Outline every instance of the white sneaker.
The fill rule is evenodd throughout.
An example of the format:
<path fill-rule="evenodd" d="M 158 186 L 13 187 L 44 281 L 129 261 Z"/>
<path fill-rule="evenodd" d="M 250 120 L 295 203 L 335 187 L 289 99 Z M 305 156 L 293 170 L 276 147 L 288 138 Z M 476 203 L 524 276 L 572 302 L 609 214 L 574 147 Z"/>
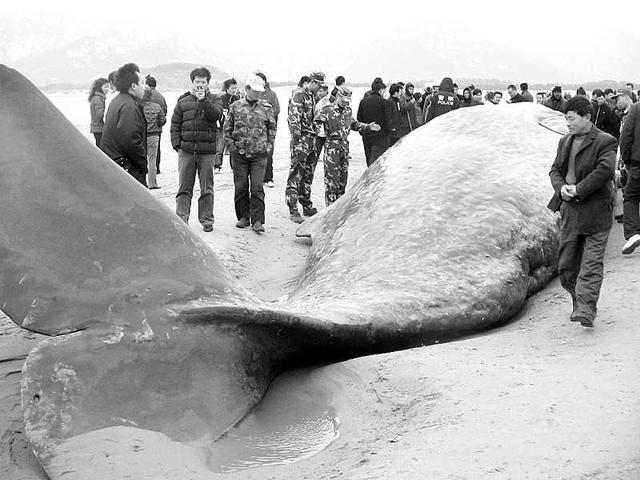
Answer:
<path fill-rule="evenodd" d="M 639 246 L 640 246 L 640 234 L 635 234 L 627 240 L 622 249 L 622 254 L 629 254 L 633 253 L 635 249 Z"/>
<path fill-rule="evenodd" d="M 274 188 L 275 186 L 274 182 L 272 181 L 268 181 L 267 183 L 266 181 L 266 186 L 270 188 Z"/>

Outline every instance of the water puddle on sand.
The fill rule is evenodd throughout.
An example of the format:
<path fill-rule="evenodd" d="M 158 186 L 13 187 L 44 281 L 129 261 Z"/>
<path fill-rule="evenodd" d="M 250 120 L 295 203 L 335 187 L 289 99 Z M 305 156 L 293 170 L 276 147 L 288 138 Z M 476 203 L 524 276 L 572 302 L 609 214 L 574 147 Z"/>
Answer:
<path fill-rule="evenodd" d="M 321 451 L 339 436 L 339 421 L 336 411 L 331 405 L 331 394 L 323 383 L 312 381 L 313 370 L 305 369 L 283 374 L 274 381 L 264 399 L 243 421 L 214 443 L 209 446 L 209 455 L 208 468 L 216 473 L 229 473 L 255 467 L 292 463 L 309 457 Z"/>

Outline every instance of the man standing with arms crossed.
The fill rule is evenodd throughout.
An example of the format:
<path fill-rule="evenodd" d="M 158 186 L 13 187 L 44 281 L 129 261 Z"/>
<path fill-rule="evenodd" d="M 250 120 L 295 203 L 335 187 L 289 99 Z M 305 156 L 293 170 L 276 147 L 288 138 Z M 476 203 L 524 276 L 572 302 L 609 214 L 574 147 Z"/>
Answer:
<path fill-rule="evenodd" d="M 315 95 L 325 78 L 324 72 L 313 72 L 309 75 L 310 80 L 308 84 L 295 91 L 289 102 L 288 111 L 288 122 L 291 135 L 290 147 L 291 161 L 285 194 L 285 201 L 289 209 L 291 220 L 298 224 L 304 221 L 298 209 L 298 202 L 303 206 L 303 215 L 308 216 L 316 215 L 317 211 L 312 205 L 311 196 L 311 186 L 317 161 L 316 146 L 316 133 L 313 122 L 314 116 Z"/>
<path fill-rule="evenodd" d="M 571 294 L 573 305 L 570 320 L 586 327 L 593 327 L 603 276 L 604 255 L 610 230 L 612 226 L 613 188 L 617 147 L 617 139 L 594 126 L 591 120 L 593 113 L 592 105 L 585 97 L 577 96 L 570 99 L 565 105 L 566 121 L 570 133 L 564 136 L 559 142 L 556 158 L 549 174 L 555 193 L 548 206 L 553 211 L 561 211 L 558 273 L 562 287 Z"/>
<path fill-rule="evenodd" d="M 179 97 L 172 116 L 170 129 L 172 146 L 178 153 L 178 166 L 179 184 L 176 196 L 176 214 L 188 224 L 195 179 L 197 172 L 200 185 L 200 196 L 198 200 L 198 218 L 205 232 L 212 232 L 214 219 L 213 210 L 213 165 L 216 148 L 216 139 L 217 129 L 216 124 L 222 117 L 221 101 L 209 92 L 210 71 L 202 66 L 191 72 L 192 89 Z"/>

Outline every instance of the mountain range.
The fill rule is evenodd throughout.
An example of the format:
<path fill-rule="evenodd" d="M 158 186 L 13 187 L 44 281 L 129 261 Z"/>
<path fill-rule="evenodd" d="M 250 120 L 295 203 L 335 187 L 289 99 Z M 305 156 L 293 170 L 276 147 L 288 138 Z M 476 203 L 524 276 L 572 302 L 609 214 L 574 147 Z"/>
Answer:
<path fill-rule="evenodd" d="M 21 71 L 40 87 L 61 86 L 86 88 L 93 78 L 104 76 L 122 64 L 134 61 L 146 73 L 153 73 L 162 88 L 183 88 L 189 83 L 188 72 L 194 66 L 204 64 L 209 66 L 215 83 L 234 75 L 240 81 L 259 64 L 274 82 L 297 82 L 300 76 L 312 70 L 325 70 L 330 82 L 338 74 L 344 75 L 349 83 L 369 82 L 378 75 L 389 84 L 393 81 L 423 78 L 429 84 L 438 83 L 442 77 L 503 79 L 502 83 L 583 83 L 594 79 L 616 77 L 605 72 L 617 72 L 622 82 L 638 78 L 636 67 L 640 62 L 640 49 L 634 48 L 637 42 L 630 34 L 611 32 L 609 40 L 617 47 L 593 52 L 594 62 L 584 62 L 569 49 L 541 50 L 524 55 L 517 44 L 507 41 L 498 43 L 452 25 L 433 25 L 428 30 L 418 27 L 397 32 L 373 32 L 370 38 L 351 39 L 349 43 L 350 55 L 336 55 L 333 48 L 300 49 L 299 44 L 291 44 L 291 53 L 281 48 L 234 46 L 220 40 L 204 42 L 177 32 L 125 31 L 112 30 L 100 33 L 92 31 L 91 25 L 75 24 L 61 33 L 55 19 L 33 25 L 26 19 L 0 18 L 0 61 Z"/>

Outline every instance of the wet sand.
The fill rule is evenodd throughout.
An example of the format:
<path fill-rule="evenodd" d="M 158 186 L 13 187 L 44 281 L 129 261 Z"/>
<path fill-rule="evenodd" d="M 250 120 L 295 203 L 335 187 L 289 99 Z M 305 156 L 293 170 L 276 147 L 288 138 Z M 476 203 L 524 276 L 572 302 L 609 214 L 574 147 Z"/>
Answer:
<path fill-rule="evenodd" d="M 210 478 L 244 479 L 372 479 L 403 478 L 464 479 L 495 478 L 640 479 L 640 347 L 640 253 L 625 258 L 619 254 L 623 239 L 619 224 L 612 230 L 605 268 L 606 274 L 595 328 L 591 331 L 568 321 L 570 302 L 556 280 L 532 298 L 513 323 L 488 333 L 451 343 L 363 358 L 283 375 L 254 415 L 212 450 L 218 452 Z M 204 233 L 194 218 L 191 224 L 242 283 L 264 299 L 273 300 L 289 292 L 303 268 L 308 248 L 304 240 L 297 240 L 283 199 L 288 163 L 286 128 L 281 124 L 275 160 L 275 189 L 266 189 L 266 232 L 261 235 L 234 227 L 233 186 L 226 156 L 222 173 L 215 176 L 215 224 L 213 233 Z M 24 436 L 19 399 L 19 378 L 24 356 L 43 337 L 17 328 L 4 317 L 0 321 L 0 479 L 33 480 L 46 478 L 33 456 Z M 285 444 L 295 436 L 308 446 L 319 437 L 333 440 L 321 453 L 291 464 L 290 451 L 264 450 L 264 442 L 242 439 L 276 437 L 279 431 Z M 176 154 L 163 144 L 162 189 L 152 191 L 172 210 L 177 183 Z M 359 136 L 353 132 L 350 178 L 356 180 L 365 167 Z M 322 166 L 318 166 L 313 188 L 314 201 L 319 208 L 323 206 Z M 268 422 L 284 404 L 288 413 L 273 424 Z M 316 402 L 303 402 L 312 391 Z M 261 466 L 240 470 L 248 464 Z"/>

